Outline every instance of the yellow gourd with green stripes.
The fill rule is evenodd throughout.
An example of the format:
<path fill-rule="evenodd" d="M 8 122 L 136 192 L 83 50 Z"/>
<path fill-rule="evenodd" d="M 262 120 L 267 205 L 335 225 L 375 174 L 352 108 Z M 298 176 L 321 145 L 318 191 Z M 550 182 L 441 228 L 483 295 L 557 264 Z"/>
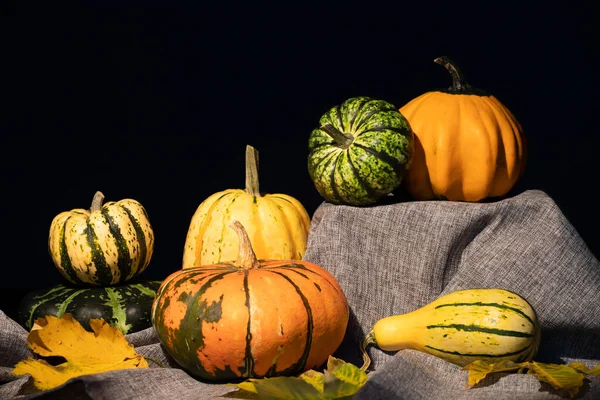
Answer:
<path fill-rule="evenodd" d="M 496 362 L 507 360 L 518 362 L 529 361 L 535 356 L 540 342 L 540 327 L 535 311 L 528 301 L 518 294 L 507 290 L 499 289 L 469 289 L 450 293 L 414 311 L 405 314 L 389 316 L 377 321 L 366 337 L 362 346 L 364 362 L 362 369 L 366 370 L 370 364 L 370 359 L 366 351 L 368 345 L 373 344 L 384 351 L 397 351 L 405 349 L 417 350 L 436 356 L 456 365 L 464 366 L 476 360 L 485 360 L 489 362 Z"/>
<path fill-rule="evenodd" d="M 90 209 L 77 208 L 59 213 L 51 222 L 48 239 L 48 249 L 53 262 L 61 275 L 71 283 L 78 286 L 107 286 L 125 282 L 141 274 L 148 266 L 152 257 L 154 248 L 154 232 L 145 209 L 142 204 L 133 199 L 125 199 L 103 203 L 104 197 L 102 192 L 96 191 Z"/>

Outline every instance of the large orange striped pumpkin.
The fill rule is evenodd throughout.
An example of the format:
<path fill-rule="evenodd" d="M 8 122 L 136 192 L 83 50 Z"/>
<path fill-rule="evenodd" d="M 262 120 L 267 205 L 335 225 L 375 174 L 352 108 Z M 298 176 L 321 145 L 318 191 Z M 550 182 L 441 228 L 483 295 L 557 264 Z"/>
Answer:
<path fill-rule="evenodd" d="M 213 381 L 233 381 L 241 379 L 291 375 L 322 366 L 339 346 L 345 334 L 349 316 L 349 307 L 345 295 L 334 277 L 318 265 L 299 260 L 257 260 L 247 233 L 239 220 L 230 225 L 239 236 L 239 253 L 236 261 L 178 270 L 165 279 L 158 290 L 152 309 L 152 324 L 161 343 L 182 368 L 198 378 Z"/>

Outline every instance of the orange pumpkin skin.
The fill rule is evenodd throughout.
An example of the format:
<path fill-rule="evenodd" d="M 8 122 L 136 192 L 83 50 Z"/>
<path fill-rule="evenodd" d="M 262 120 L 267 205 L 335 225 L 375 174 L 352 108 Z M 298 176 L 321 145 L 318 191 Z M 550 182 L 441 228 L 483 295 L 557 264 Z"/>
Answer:
<path fill-rule="evenodd" d="M 415 98 L 399 109 L 409 122 L 415 134 L 415 150 L 411 166 L 404 181 L 404 187 L 415 200 L 425 200 L 443 198 L 454 201 L 476 202 L 488 198 L 502 196 L 510 191 L 524 172 L 527 152 L 525 138 L 522 127 L 515 117 L 497 98 L 472 87 L 465 82 L 455 66 L 445 57 L 434 60 L 447 67 L 453 77 L 453 86 L 445 91 L 431 91 Z"/>
<path fill-rule="evenodd" d="M 331 274 L 317 265 L 305 261 L 261 260 L 254 267 L 242 268 L 234 262 L 178 270 L 167 277 L 158 290 L 152 309 L 152 322 L 158 337 L 169 353 L 184 369 L 194 376 L 211 381 L 233 381 L 242 378 L 257 378 L 295 374 L 321 366 L 340 345 L 345 334 L 349 316 L 349 307 L 342 289 Z"/>

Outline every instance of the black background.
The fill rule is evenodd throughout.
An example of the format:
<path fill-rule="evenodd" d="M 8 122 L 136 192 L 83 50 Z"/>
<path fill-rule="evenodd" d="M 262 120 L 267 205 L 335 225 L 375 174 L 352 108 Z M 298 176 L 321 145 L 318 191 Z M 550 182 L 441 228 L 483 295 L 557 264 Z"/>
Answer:
<path fill-rule="evenodd" d="M 308 5 L 304 2 L 204 4 L 167 8 L 148 6 L 112 7 L 83 2 L 71 7 L 5 7 L 0 21 L 2 78 L 2 134 L 3 270 L 0 287 L 4 295 L 0 308 L 10 316 L 23 292 L 63 282 L 47 251 L 48 229 L 55 214 L 75 208 L 88 208 L 95 191 L 102 190 L 107 201 L 133 197 L 146 207 L 157 240 L 152 263 L 140 278 L 161 279 L 179 268 L 189 221 L 200 202 L 216 191 L 244 187 L 244 151 L 247 143 L 259 150 L 261 192 L 291 194 L 303 203 L 311 215 L 322 201 L 309 178 L 306 166 L 308 136 L 326 110 L 352 96 L 365 95 L 388 100 L 399 107 L 424 92 L 450 85 L 449 74 L 432 59 L 446 54 L 461 66 L 471 84 L 497 96 L 522 122 L 529 145 L 528 170 L 510 195 L 529 189 L 545 190 L 558 204 L 596 256 L 600 254 L 600 239 L 595 235 L 600 218 L 597 206 L 598 112 L 597 29 L 591 7 L 565 2 L 540 8 L 504 3 L 459 6 L 457 2 L 412 4 L 367 1 Z"/>

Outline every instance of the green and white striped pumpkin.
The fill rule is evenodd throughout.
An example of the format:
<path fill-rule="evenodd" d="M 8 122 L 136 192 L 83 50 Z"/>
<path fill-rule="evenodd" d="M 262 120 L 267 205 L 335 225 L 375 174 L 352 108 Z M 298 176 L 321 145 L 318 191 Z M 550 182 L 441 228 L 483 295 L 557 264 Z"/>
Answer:
<path fill-rule="evenodd" d="M 24 296 L 20 303 L 18 313 L 19 322 L 25 329 L 30 330 L 37 318 L 42 318 L 49 314 L 60 318 L 65 313 L 71 314 L 86 330 L 90 331 L 89 318 L 102 318 L 124 334 L 136 332 L 151 327 L 150 315 L 152 304 L 161 281 L 141 281 L 136 283 L 129 283 L 107 287 L 93 287 L 83 288 L 75 286 L 62 284 L 51 287 L 30 292 Z"/>
<path fill-rule="evenodd" d="M 98 191 L 94 196 L 90 210 L 82 209 L 75 209 L 58 214 L 52 221 L 49 234 L 49 252 L 58 271 L 70 282 L 76 285 L 98 286 L 113 285 L 130 280 L 145 270 L 151 259 L 154 247 L 154 234 L 145 209 L 137 200 L 126 199 L 115 202 L 113 201 L 102 204 L 105 195 Z"/>
<path fill-rule="evenodd" d="M 317 190 L 325 200 L 332 203 L 360 206 L 373 204 L 399 187 L 409 167 L 413 151 L 414 135 L 408 122 L 395 106 L 386 101 L 364 97 L 351 98 L 332 108 L 320 118 L 319 127 L 313 130 L 309 138 L 308 172 Z"/>
<path fill-rule="evenodd" d="M 374 344 L 382 350 L 391 351 L 410 349 L 421 351 L 433 355 L 460 366 L 464 366 L 476 360 L 482 360 L 490 362 L 511 361 L 518 362 L 531 361 L 537 352 L 541 337 L 541 328 L 534 309 L 528 301 L 520 295 L 511 291 L 496 288 L 472 289 L 456 291 L 440 297 L 436 300 L 412 312 L 386 317 L 376 322 L 363 343 L 365 362 L 363 369 L 367 368 L 370 362 L 364 349 L 370 344 Z"/>

